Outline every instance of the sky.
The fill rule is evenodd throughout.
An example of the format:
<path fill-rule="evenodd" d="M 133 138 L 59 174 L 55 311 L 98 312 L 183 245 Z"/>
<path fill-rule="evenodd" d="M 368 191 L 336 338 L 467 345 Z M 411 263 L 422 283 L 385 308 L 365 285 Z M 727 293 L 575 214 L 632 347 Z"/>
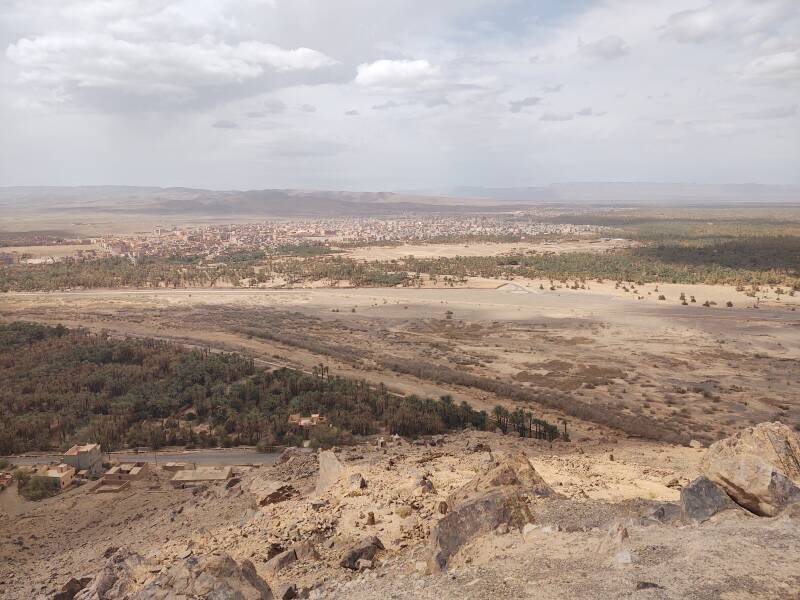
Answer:
<path fill-rule="evenodd" d="M 0 185 L 152 185 L 236 189 L 281 188 L 369 190 L 402 190 L 465 186 L 514 187 L 568 181 L 624 181 L 800 184 L 800 2 L 796 0 L 127 0 L 0 0 Z"/>

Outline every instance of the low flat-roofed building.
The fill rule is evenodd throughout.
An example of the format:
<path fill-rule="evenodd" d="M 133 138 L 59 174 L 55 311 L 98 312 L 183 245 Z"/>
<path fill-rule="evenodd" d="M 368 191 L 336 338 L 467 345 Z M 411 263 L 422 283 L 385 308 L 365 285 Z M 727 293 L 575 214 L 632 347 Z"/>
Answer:
<path fill-rule="evenodd" d="M 176 487 L 184 487 L 206 482 L 224 481 L 232 477 L 232 467 L 228 466 L 222 467 L 200 467 L 192 469 L 177 471 L 170 482 Z"/>
<path fill-rule="evenodd" d="M 63 462 L 73 467 L 78 471 L 88 471 L 90 475 L 99 475 L 102 471 L 102 454 L 100 444 L 73 445 L 63 456 Z"/>
<path fill-rule="evenodd" d="M 67 464 L 62 463 L 58 465 L 45 465 L 39 468 L 34 475 L 55 481 L 59 489 L 62 490 L 72 483 L 74 477 L 76 472 L 72 466 Z"/>
<path fill-rule="evenodd" d="M 115 480 L 138 480 L 145 474 L 148 468 L 148 464 L 145 462 L 137 462 L 133 463 L 124 463 L 114 466 L 105 473 L 103 479 L 108 481 Z"/>

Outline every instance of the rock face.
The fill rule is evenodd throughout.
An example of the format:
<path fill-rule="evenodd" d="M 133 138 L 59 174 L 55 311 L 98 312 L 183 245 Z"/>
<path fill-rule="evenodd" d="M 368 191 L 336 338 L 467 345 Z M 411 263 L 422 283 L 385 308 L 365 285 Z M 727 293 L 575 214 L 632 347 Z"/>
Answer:
<path fill-rule="evenodd" d="M 89 584 L 75 596 L 76 600 L 108 600 L 127 597 L 131 600 L 164 600 L 198 598 L 225 598 L 245 600 L 272 600 L 273 596 L 266 582 L 258 576 L 252 563 L 246 560 L 238 563 L 226 553 L 217 553 L 199 558 L 191 555 L 160 570 L 155 576 L 146 576 L 147 571 L 138 568 L 143 564 L 140 556 L 121 550 L 111 557 L 103 569 Z"/>
<path fill-rule="evenodd" d="M 460 489 L 455 491 L 447 501 L 448 506 L 452 507 L 433 529 L 429 538 L 430 550 L 427 566 L 428 572 L 435 572 L 445 568 L 450 558 L 466 543 L 475 536 L 491 532 L 503 524 L 520 529 L 533 520 L 527 503 L 531 496 L 549 496 L 555 494 L 533 467 L 524 454 L 520 453 L 509 458 L 489 471 L 478 475 Z"/>
<path fill-rule="evenodd" d="M 774 516 L 789 504 L 800 498 L 800 440 L 796 433 L 781 423 L 763 423 L 754 427 L 748 428 L 731 437 L 714 443 L 709 449 L 703 460 L 702 469 L 709 479 L 721 486 L 736 503 L 761 516 Z"/>
<path fill-rule="evenodd" d="M 700 522 L 704 522 L 712 516 L 722 511 L 738 508 L 724 490 L 706 477 L 702 476 L 695 479 L 681 490 L 680 503 L 682 515 L 685 519 Z"/>
<path fill-rule="evenodd" d="M 325 492 L 334 484 L 338 481 L 345 469 L 342 464 L 333 452 L 328 449 L 319 453 L 319 473 L 315 491 L 318 494 Z"/>

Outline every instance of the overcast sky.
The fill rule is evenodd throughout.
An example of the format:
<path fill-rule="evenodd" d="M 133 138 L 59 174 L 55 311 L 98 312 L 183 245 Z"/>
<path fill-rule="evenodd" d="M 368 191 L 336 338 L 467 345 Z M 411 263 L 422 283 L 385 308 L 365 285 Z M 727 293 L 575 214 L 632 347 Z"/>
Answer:
<path fill-rule="evenodd" d="M 650 181 L 800 183 L 800 1 L 796 0 L 434 0 L 0 0 L 0 185 L 66 185 L 91 184 L 178 185 L 228 189 L 280 187 L 368 190 L 425 188 L 456 185 L 517 186 L 563 181 Z"/>

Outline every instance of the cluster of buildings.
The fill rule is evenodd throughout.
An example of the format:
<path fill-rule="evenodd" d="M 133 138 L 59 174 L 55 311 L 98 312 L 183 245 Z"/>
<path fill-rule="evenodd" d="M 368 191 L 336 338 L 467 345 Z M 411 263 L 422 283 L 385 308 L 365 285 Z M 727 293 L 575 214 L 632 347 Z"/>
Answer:
<path fill-rule="evenodd" d="M 184 227 L 156 227 L 151 231 L 128 234 L 117 234 L 79 240 L 67 240 L 71 244 L 79 243 L 85 246 L 66 256 L 27 257 L 12 251 L 0 251 L 0 264 L 56 262 L 65 258 L 84 260 L 122 256 L 135 259 L 143 257 L 198 256 L 210 259 L 233 252 L 252 251 L 273 251 L 281 247 L 319 242 L 329 244 L 356 244 L 409 241 L 421 241 L 468 236 L 536 236 L 552 234 L 567 235 L 595 234 L 603 228 L 592 225 L 577 225 L 543 222 L 540 216 L 529 211 L 511 214 L 489 215 L 406 216 L 388 217 L 339 217 L 269 221 L 249 223 Z"/>
<path fill-rule="evenodd" d="M 92 493 L 115 493 L 129 488 L 133 482 L 145 478 L 150 469 L 149 463 L 142 461 L 115 464 L 106 470 L 103 464 L 103 456 L 99 443 L 72 446 L 61 458 L 61 463 L 37 465 L 30 469 L 30 476 L 46 479 L 51 482 L 53 488 L 61 492 L 77 481 L 97 480 L 90 489 Z M 190 462 L 167 462 L 162 465 L 162 470 L 173 473 L 170 483 L 177 488 L 191 487 L 202 483 L 224 481 L 233 477 L 233 468 L 229 466 L 199 466 Z M 11 485 L 14 476 L 9 472 L 0 472 L 0 491 Z M 320 422 L 319 415 L 314 415 L 316 422 Z"/>

